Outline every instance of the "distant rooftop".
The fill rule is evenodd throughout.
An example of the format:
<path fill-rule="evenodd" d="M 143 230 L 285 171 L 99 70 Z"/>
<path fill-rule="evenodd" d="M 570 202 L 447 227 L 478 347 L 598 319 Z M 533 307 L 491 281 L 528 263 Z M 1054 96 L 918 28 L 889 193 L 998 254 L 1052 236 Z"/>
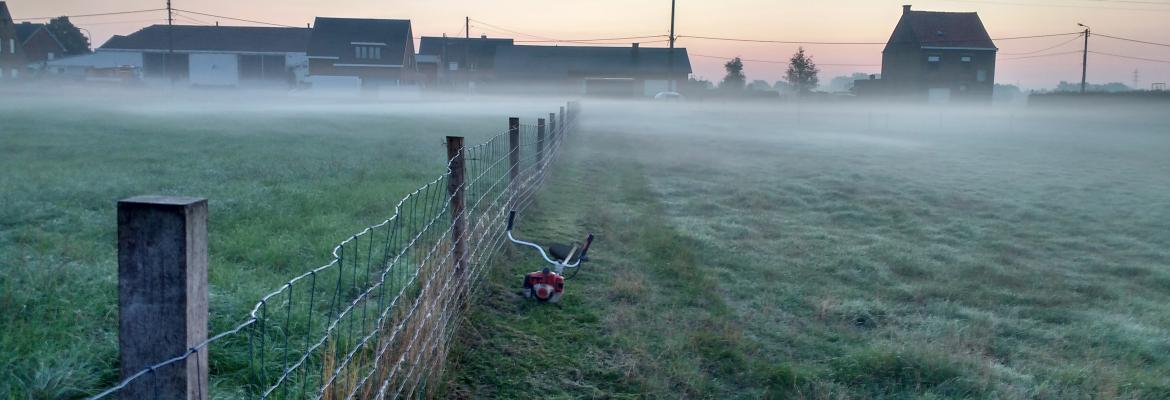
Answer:
<path fill-rule="evenodd" d="M 160 51 L 166 51 L 170 49 L 173 34 L 173 48 L 177 51 L 218 51 L 248 53 L 303 53 L 307 51 L 311 30 L 307 28 L 214 26 L 199 26 L 175 25 L 171 33 L 167 25 L 151 25 L 127 36 L 115 36 L 102 45 L 99 49 L 112 50 Z"/>

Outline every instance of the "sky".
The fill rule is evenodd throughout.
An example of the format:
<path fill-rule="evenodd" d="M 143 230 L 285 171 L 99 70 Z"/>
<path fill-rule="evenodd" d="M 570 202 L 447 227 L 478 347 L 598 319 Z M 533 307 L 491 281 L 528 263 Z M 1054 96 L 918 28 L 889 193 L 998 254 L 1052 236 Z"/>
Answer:
<path fill-rule="evenodd" d="M 1094 33 L 1160 43 L 1170 43 L 1170 0 L 701 0 L 678 0 L 677 23 L 678 46 L 688 48 L 696 77 L 718 82 L 724 74 L 722 64 L 730 57 L 743 57 L 748 80 L 776 81 L 783 77 L 786 61 L 799 45 L 718 41 L 688 37 L 697 36 L 793 41 L 884 43 L 901 15 L 903 4 L 913 4 L 914 10 L 978 12 L 993 38 L 1080 32 L 1079 22 L 1092 27 Z M 512 37 L 518 40 L 585 39 L 662 35 L 656 38 L 609 41 L 618 46 L 642 41 L 642 46 L 664 46 L 670 27 L 670 0 L 592 0 L 586 1 L 494 0 L 173 0 L 174 9 L 302 27 L 318 16 L 411 19 L 415 35 L 463 35 L 464 16 L 472 18 L 472 36 Z M 1072 36 L 996 41 L 1000 49 L 996 83 L 1017 85 L 1030 89 L 1052 88 L 1060 81 L 1080 82 L 1082 41 Z M 1147 45 L 1092 35 L 1089 50 L 1108 54 L 1089 54 L 1089 81 L 1093 83 L 1118 82 L 1147 89 L 1152 83 L 1170 82 L 1170 46 Z M 165 8 L 165 0 L 7 0 L 15 19 L 64 15 L 76 15 Z M 808 44 L 806 50 L 821 67 L 822 81 L 856 72 L 879 73 L 882 45 L 842 45 Z M 73 18 L 74 23 L 88 31 L 96 47 L 115 34 L 128 34 L 150 24 L 166 22 L 164 10 L 130 14 Z M 253 24 L 179 11 L 175 23 L 238 25 Z M 1145 58 L 1158 61 L 1130 59 L 1116 56 Z"/>

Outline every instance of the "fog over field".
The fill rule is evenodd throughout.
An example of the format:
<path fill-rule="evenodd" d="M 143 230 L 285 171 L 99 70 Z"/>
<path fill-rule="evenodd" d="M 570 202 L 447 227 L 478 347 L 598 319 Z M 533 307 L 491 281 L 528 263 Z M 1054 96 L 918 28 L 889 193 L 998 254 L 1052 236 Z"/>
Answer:
<path fill-rule="evenodd" d="M 535 386 L 546 397 L 880 398 L 1169 398 L 1170 392 L 1170 121 L 1163 109 L 1134 105 L 1057 108 L 1053 106 L 931 106 L 850 102 L 712 101 L 659 102 L 583 99 L 580 125 L 565 144 L 548 181 L 525 218 L 524 233 L 541 242 L 569 240 L 588 230 L 598 235 L 590 264 L 569 282 L 560 306 L 530 303 L 516 294 L 521 274 L 541 268 L 531 253 L 510 249 L 498 261 L 455 342 L 441 387 L 448 397 L 527 398 Z M 239 323 L 259 297 L 325 261 L 336 243 L 391 214 L 394 201 L 444 172 L 446 135 L 464 136 L 474 144 L 507 130 L 507 116 L 530 123 L 563 105 L 563 97 L 425 96 L 409 99 L 312 96 L 260 91 L 45 91 L 25 89 L 0 96 L 0 309 L 0 397 L 77 398 L 94 394 L 118 381 L 115 201 L 138 194 L 206 196 L 210 200 L 211 334 Z M 244 357 L 212 349 L 213 387 L 225 398 L 247 397 Z"/>

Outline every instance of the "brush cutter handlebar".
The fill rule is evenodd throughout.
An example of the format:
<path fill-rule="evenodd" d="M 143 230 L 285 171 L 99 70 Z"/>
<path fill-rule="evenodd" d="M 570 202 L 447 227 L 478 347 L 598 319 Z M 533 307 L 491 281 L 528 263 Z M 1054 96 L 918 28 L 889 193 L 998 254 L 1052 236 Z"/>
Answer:
<path fill-rule="evenodd" d="M 549 247 L 548 251 L 538 244 L 518 239 L 512 234 L 516 215 L 516 211 L 511 211 L 508 218 L 507 229 L 506 233 L 509 240 L 517 244 L 534 248 L 538 251 L 544 260 L 555 267 L 555 271 L 559 274 L 566 268 L 575 269 L 579 268 L 582 262 L 588 262 L 587 252 L 594 238 L 593 234 L 588 235 L 583 246 L 579 246 L 575 243 L 571 245 L 564 245 L 556 244 Z"/>

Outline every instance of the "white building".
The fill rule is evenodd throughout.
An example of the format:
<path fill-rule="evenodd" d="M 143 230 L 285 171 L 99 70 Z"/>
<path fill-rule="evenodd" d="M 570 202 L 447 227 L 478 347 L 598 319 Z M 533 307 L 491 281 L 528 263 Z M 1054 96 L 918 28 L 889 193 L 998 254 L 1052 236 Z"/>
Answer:
<path fill-rule="evenodd" d="M 88 63 L 90 67 L 96 69 L 117 67 L 138 69 L 146 82 L 179 82 L 195 86 L 218 87 L 232 87 L 256 85 L 288 85 L 301 81 L 308 70 L 307 51 L 311 30 L 306 28 L 241 27 L 166 25 L 153 25 L 126 36 L 115 36 L 97 49 L 95 54 L 87 58 L 63 59 L 49 64 L 50 67 L 71 68 L 75 69 Z"/>

